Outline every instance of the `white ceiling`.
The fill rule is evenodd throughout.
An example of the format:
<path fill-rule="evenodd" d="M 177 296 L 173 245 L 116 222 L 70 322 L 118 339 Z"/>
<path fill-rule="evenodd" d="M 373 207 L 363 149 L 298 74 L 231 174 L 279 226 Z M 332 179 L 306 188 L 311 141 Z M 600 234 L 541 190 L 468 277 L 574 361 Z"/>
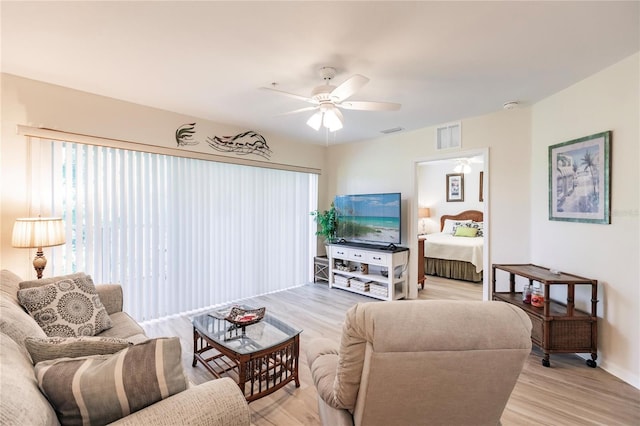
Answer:
<path fill-rule="evenodd" d="M 370 2 L 237 1 L 165 2 L 1 2 L 2 71 L 12 74 L 257 131 L 312 143 L 325 143 L 327 136 L 304 125 L 311 112 L 280 117 L 276 114 L 308 106 L 304 102 L 259 89 L 276 81 L 280 90 L 308 96 L 313 87 L 322 83 L 317 70 L 322 66 L 334 66 L 338 71 L 334 84 L 339 84 L 353 74 L 363 74 L 372 80 L 350 100 L 369 100 L 402 103 L 401 111 L 385 112 L 344 111 L 345 128 L 329 136 L 331 142 L 342 143 L 385 136 L 379 131 L 400 126 L 407 131 L 499 110 L 506 101 L 516 100 L 525 105 L 536 102 L 640 50 L 639 2 Z"/>

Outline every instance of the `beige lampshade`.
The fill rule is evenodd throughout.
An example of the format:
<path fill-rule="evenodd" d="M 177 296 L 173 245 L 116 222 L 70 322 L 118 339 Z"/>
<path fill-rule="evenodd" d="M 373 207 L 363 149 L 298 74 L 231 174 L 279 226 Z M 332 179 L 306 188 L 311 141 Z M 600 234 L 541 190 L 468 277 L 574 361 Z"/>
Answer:
<path fill-rule="evenodd" d="M 430 217 L 430 209 L 428 208 L 419 208 L 419 210 L 418 214 L 420 219 Z"/>
<path fill-rule="evenodd" d="M 12 237 L 12 246 L 18 248 L 35 248 L 48 247 L 60 245 L 65 243 L 65 236 L 64 223 L 62 218 L 18 218 L 14 225 Z"/>

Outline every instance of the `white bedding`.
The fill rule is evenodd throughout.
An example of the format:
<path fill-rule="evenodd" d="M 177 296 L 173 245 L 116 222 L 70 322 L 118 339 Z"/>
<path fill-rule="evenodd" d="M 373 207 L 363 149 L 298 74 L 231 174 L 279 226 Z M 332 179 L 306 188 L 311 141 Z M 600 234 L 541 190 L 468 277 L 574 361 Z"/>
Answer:
<path fill-rule="evenodd" d="M 483 269 L 483 237 L 466 237 L 454 236 L 449 233 L 435 233 L 427 235 L 424 244 L 424 257 L 452 260 L 465 261 L 474 265 L 477 273 L 480 273 Z"/>

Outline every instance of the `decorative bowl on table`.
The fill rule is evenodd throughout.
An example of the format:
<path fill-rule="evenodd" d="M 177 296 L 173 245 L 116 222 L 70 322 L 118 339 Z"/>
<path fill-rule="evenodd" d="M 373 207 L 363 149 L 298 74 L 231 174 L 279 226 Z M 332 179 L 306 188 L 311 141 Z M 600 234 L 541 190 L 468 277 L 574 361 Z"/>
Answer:
<path fill-rule="evenodd" d="M 231 308 L 231 309 L 225 319 L 229 322 L 237 326 L 242 327 L 253 324 L 257 323 L 263 319 L 265 315 L 266 308 L 265 307 L 254 309 L 246 309 L 235 306 Z"/>

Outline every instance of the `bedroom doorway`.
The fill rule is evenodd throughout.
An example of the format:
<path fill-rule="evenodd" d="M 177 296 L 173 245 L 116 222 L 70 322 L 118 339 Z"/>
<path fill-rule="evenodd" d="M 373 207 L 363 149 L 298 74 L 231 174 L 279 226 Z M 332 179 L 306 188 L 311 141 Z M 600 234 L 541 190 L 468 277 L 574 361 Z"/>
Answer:
<path fill-rule="evenodd" d="M 482 286 L 482 300 L 489 300 L 490 271 L 489 252 L 489 181 L 488 148 L 439 154 L 432 157 L 420 159 L 414 162 L 414 189 L 413 225 L 417 235 L 427 236 L 441 232 L 440 218 L 444 215 L 456 215 L 467 210 L 477 210 L 483 213 L 482 274 L 482 280 L 475 285 Z M 413 267 L 417 277 L 418 262 L 424 262 L 424 259 L 417 259 Z M 427 275 L 424 291 L 428 289 L 429 275 Z M 420 243 L 416 241 L 416 251 Z M 468 280 L 460 283 L 469 284 Z"/>

